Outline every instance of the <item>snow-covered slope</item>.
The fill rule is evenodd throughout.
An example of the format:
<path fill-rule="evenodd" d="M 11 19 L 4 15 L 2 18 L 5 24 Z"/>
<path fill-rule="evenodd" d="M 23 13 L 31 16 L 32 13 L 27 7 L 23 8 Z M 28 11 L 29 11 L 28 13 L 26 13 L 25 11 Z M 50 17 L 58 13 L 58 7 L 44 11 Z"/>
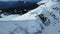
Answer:
<path fill-rule="evenodd" d="M 11 15 L 4 18 L 0 18 L 0 33 L 3 34 L 60 34 L 60 2 L 57 0 L 44 0 L 40 2 L 37 3 L 40 5 L 40 6 L 33 10 L 32 10 L 25 14 L 21 16 L 17 15 Z M 40 4 L 43 3 L 42 5 Z"/>
<path fill-rule="evenodd" d="M 39 15 L 42 21 L 42 22 L 45 26 L 44 30 L 42 34 L 60 34 L 60 2 L 57 0 L 49 0 L 45 5 L 44 10 L 43 8 L 42 14 Z"/>

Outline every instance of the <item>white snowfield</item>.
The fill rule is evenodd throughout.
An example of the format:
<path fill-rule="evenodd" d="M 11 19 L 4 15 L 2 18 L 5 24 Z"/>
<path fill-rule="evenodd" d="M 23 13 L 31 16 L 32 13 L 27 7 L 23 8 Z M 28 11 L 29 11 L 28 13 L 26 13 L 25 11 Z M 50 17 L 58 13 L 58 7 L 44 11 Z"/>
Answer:
<path fill-rule="evenodd" d="M 40 6 L 33 10 L 32 10 L 25 14 L 21 16 L 19 15 L 12 15 L 2 18 L 0 18 L 0 34 L 60 34 L 60 2 L 59 2 L 56 0 L 51 1 L 53 0 L 45 0 L 47 1 L 44 0 L 43 1 L 36 3 L 40 5 Z M 39 14 L 43 14 L 45 18 L 46 16 L 47 20 L 44 22 L 42 22 L 42 19 L 37 15 L 41 15 Z M 39 4 L 44 3 L 46 4 L 41 5 Z M 48 26 L 47 27 L 47 25 L 48 25 Z"/>

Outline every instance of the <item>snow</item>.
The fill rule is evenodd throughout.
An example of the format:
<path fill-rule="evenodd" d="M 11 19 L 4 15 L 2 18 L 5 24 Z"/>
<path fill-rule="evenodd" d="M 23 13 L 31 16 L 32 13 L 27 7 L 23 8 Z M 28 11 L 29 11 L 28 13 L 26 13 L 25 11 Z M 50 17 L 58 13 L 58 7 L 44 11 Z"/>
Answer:
<path fill-rule="evenodd" d="M 37 30 L 39 31 L 40 30 L 41 30 L 39 23 L 40 21 L 36 19 L 39 19 L 39 17 L 34 15 L 35 13 L 31 15 L 31 12 L 29 12 L 25 14 L 20 16 L 21 15 L 14 14 L 16 15 L 11 15 L 3 17 L 5 18 L 0 18 L 0 30 L 1 34 L 4 34 L 2 33 L 7 34 L 12 34 L 10 33 L 18 34 L 16 33 L 21 34 L 26 34 L 27 33 L 32 34 L 38 31 Z M 36 10 L 35 8 L 34 10 Z M 34 12 L 33 10 L 32 12 Z M 37 24 L 37 22 L 38 22 L 38 23 Z"/>
<path fill-rule="evenodd" d="M 25 15 L 21 15 L 23 16 L 17 15 L 13 15 L 5 16 L 4 18 L 0 18 L 0 21 L 9 21 L 9 20 L 13 21 L 16 20 L 14 21 L 19 20 L 33 20 L 37 18 L 28 14 Z"/>
<path fill-rule="evenodd" d="M 3 32 L 4 34 L 9 34 L 10 31 L 14 33 L 17 33 L 18 31 L 17 30 L 20 30 L 19 32 L 21 31 L 21 34 L 22 32 L 25 32 L 24 30 L 26 30 L 27 29 L 27 32 L 31 33 L 36 32 L 37 28 L 40 29 L 40 25 L 37 23 L 36 22 L 38 22 L 37 20 L 26 20 L 26 21 L 0 21 L 0 32 Z M 17 29 L 16 31 L 13 30 Z M 29 25 L 27 26 L 27 25 Z M 22 29 L 21 29 L 22 28 Z M 17 32 L 16 31 L 17 31 Z"/>
<path fill-rule="evenodd" d="M 60 2 L 59 2 L 56 0 L 44 0 L 40 2 L 38 2 L 38 3 L 40 6 L 34 9 L 25 14 L 20 16 L 21 15 L 10 15 L 6 17 L 2 18 L 0 18 L 0 33 L 3 34 L 60 34 Z M 39 18 L 39 14 L 40 16 L 42 13 L 44 15 L 42 16 L 46 18 L 44 23 L 43 20 L 42 22 L 41 16 Z M 41 5 L 40 4 L 42 3 L 45 3 Z M 43 18 L 43 19 L 44 19 L 44 18 Z"/>
<path fill-rule="evenodd" d="M 49 26 L 45 26 L 44 30 L 42 34 L 60 34 L 60 13 L 59 12 L 60 11 L 60 8 L 59 7 L 60 7 L 60 5 L 59 2 L 56 2 L 56 1 L 55 2 L 54 1 L 50 1 L 49 2 L 45 4 L 45 7 L 42 13 L 42 14 L 44 14 L 45 17 L 47 17 L 50 20 L 50 25 Z M 54 7 L 55 9 L 53 9 Z M 57 7 L 58 7 L 58 8 Z M 56 8 L 57 8 L 57 9 Z M 59 8 L 59 9 L 58 8 Z M 45 11 L 45 12 L 44 12 Z"/>

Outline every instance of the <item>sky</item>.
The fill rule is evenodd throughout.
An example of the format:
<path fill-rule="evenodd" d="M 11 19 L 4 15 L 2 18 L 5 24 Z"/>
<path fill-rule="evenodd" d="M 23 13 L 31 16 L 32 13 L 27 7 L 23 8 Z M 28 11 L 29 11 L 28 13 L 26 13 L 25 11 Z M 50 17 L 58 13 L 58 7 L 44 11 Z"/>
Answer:
<path fill-rule="evenodd" d="M 0 9 L 5 8 L 7 8 L 15 5 L 17 2 L 8 2 L 9 1 L 18 1 L 20 0 L 0 0 Z M 26 2 L 28 2 L 26 1 L 33 3 L 39 2 L 41 0 L 21 0 Z M 8 3 L 6 3 L 7 1 Z M 19 5 L 18 3 L 17 5 Z M 1 2 L 2 1 L 4 2 Z M 20 3 L 21 3 L 22 2 L 20 2 Z"/>
<path fill-rule="evenodd" d="M 0 0 L 1 1 L 20 1 L 18 0 Z M 38 0 L 20 0 L 23 1 L 40 1 Z"/>
<path fill-rule="evenodd" d="M 19 1 L 17 0 L 0 0 L 1 1 Z"/>

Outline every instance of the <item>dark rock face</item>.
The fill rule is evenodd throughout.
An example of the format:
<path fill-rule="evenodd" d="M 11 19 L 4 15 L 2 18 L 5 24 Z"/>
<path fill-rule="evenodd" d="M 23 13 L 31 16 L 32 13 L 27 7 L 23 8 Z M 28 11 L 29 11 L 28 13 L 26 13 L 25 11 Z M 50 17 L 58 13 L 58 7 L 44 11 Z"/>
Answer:
<path fill-rule="evenodd" d="M 44 14 L 40 14 L 39 16 L 43 24 L 47 26 L 50 24 L 50 20 L 46 17 L 45 18 Z"/>

